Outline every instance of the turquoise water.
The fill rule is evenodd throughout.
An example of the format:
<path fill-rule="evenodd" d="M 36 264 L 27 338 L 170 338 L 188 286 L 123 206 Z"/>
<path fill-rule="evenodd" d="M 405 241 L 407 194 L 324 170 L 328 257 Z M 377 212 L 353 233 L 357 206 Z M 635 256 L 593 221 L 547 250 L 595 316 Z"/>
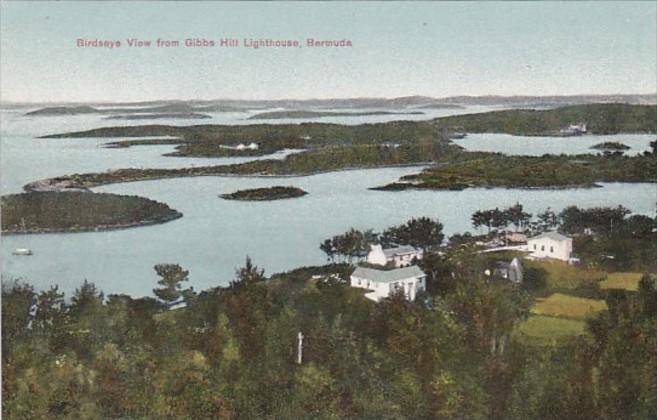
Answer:
<path fill-rule="evenodd" d="M 599 154 L 597 150 L 590 149 L 590 147 L 603 142 L 619 142 L 631 147 L 625 151 L 625 155 L 635 155 L 650 149 L 649 143 L 657 138 L 655 134 L 625 134 L 603 135 L 586 135 L 570 137 L 548 137 L 526 136 L 514 136 L 506 134 L 490 133 L 479 133 L 475 134 L 468 134 L 466 138 L 453 141 L 469 151 L 498 152 L 511 155 L 527 155 L 540 156 L 544 154 Z"/>

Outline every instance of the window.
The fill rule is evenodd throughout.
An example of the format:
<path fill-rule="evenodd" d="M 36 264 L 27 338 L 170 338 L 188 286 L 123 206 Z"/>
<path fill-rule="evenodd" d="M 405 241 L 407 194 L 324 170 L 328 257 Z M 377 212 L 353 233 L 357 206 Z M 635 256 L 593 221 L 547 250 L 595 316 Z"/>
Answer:
<path fill-rule="evenodd" d="M 541 247 L 541 251 L 545 251 L 545 247 L 543 244 Z"/>
<path fill-rule="evenodd" d="M 551 245 L 550 250 L 550 252 L 553 253 L 554 251 L 553 247 Z"/>
<path fill-rule="evenodd" d="M 537 249 L 537 245 L 535 243 L 533 246 L 534 251 L 535 250 Z"/>

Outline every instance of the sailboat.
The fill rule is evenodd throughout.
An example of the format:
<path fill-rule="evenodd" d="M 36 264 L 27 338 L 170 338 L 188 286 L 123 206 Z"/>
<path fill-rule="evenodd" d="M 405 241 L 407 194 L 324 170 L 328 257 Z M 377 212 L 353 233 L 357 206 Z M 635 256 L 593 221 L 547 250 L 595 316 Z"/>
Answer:
<path fill-rule="evenodd" d="M 16 248 L 13 252 L 12 254 L 18 256 L 29 256 L 33 255 L 33 253 L 31 249 L 27 248 Z M 24 234 L 27 233 L 26 225 L 24 219 L 24 218 L 21 219 L 22 225 L 22 229 Z"/>

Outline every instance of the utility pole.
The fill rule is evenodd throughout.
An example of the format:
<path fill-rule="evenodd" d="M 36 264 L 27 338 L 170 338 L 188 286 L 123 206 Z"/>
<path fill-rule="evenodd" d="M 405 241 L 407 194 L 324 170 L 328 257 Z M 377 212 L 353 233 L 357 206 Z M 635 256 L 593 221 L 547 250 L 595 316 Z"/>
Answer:
<path fill-rule="evenodd" d="M 302 333 L 303 332 L 299 332 L 297 338 L 298 343 L 297 356 L 297 364 L 301 365 L 302 361 L 303 345 L 303 339 L 304 337 Z"/>

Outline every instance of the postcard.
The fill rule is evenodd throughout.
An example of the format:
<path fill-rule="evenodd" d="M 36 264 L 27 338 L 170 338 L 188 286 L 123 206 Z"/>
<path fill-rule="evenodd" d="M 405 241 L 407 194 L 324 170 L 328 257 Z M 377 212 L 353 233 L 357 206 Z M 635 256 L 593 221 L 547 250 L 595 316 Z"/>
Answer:
<path fill-rule="evenodd" d="M 2 417 L 16 419 L 656 419 L 657 412 L 657 4 L 646 1 L 574 2 L 198 2 L 4 1 L 0 3 L 0 145 L 2 321 Z"/>

